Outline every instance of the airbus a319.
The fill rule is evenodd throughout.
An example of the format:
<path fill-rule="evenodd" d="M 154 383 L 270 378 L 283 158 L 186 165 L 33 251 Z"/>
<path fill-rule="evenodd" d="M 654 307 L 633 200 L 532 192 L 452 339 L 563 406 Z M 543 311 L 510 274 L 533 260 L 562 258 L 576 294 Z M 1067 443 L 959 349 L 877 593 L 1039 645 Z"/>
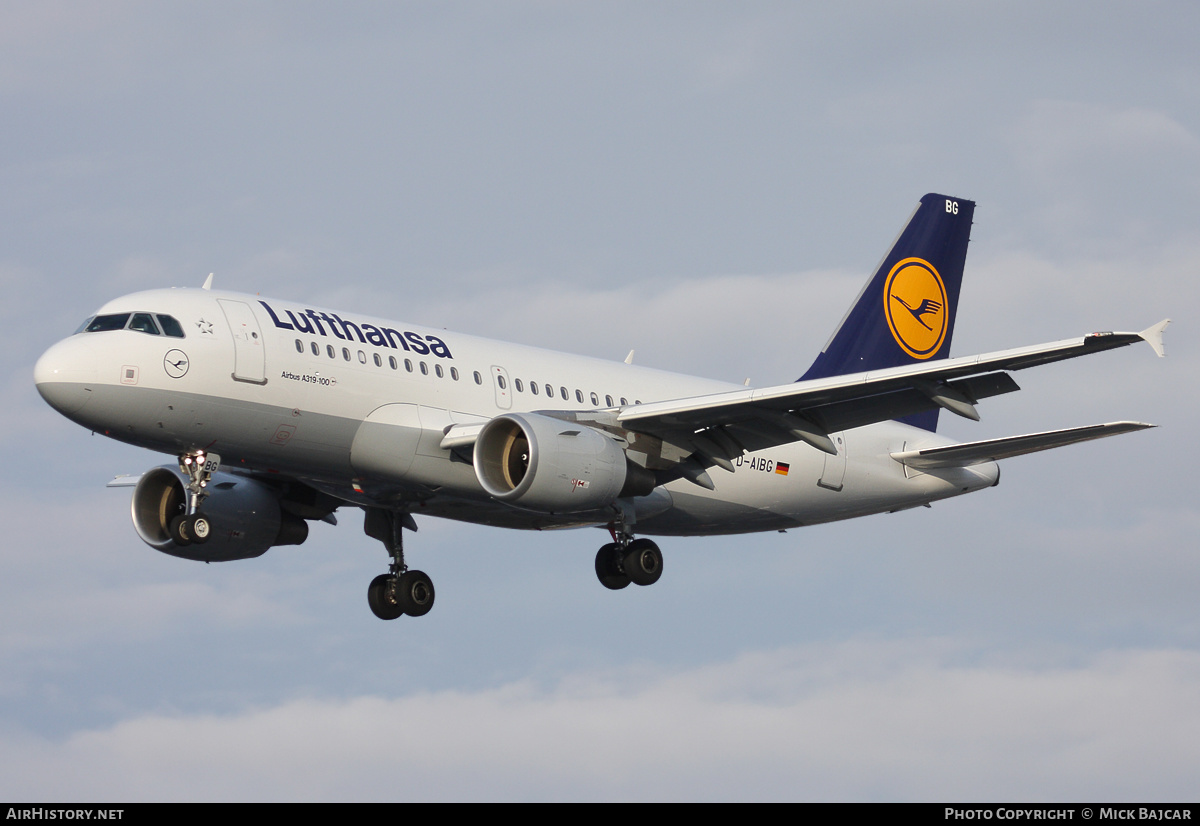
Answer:
<path fill-rule="evenodd" d="M 1003 458 L 1150 427 L 1132 420 L 958 444 L 936 433 L 941 410 L 976 420 L 980 400 L 1018 390 L 1013 371 L 1147 341 L 1161 357 L 1165 320 L 1139 333 L 1105 333 L 967 357 L 948 358 L 975 204 L 930 193 L 920 203 L 827 344 L 803 376 L 783 385 L 754 388 L 448 332 L 270 298 L 199 288 L 144 291 L 112 300 L 41 357 L 34 370 L 38 391 L 53 408 L 91 431 L 177 457 L 177 461 L 109 484 L 133 486 L 132 517 L 137 536 L 159 552 L 206 562 L 254 558 L 274 546 L 302 543 L 312 519 L 333 522 L 338 508 L 362 508 L 366 534 L 381 541 L 392 561 L 368 586 L 369 607 L 380 619 L 425 615 L 436 598 L 431 578 L 406 564 L 403 532 L 416 530 L 415 514 L 523 529 L 599 526 L 610 534 L 594 558 L 599 583 L 611 589 L 654 584 L 664 572 L 663 554 L 650 536 L 693 536 L 781 530 L 914 507 L 996 485 Z"/>

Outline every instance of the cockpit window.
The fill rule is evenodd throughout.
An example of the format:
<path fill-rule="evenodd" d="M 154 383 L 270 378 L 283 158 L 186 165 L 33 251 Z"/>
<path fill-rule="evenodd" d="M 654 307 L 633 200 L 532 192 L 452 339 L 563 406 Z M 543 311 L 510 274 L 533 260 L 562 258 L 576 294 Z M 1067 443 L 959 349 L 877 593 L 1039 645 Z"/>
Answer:
<path fill-rule="evenodd" d="M 182 327 L 178 321 L 169 315 L 157 314 L 156 317 L 163 332 L 166 336 L 171 337 L 184 338 L 185 334 Z"/>
<path fill-rule="evenodd" d="M 153 314 L 145 312 L 124 313 L 94 316 L 86 320 L 76 332 L 87 333 L 127 329 L 133 330 L 152 335 L 164 334 L 169 337 L 184 338 L 185 334 L 181 324 L 171 316 L 163 314 Z"/>
<path fill-rule="evenodd" d="M 153 317 L 148 313 L 134 313 L 129 324 L 129 329 L 153 335 L 159 335 L 160 333 L 157 326 L 154 321 Z"/>
<path fill-rule="evenodd" d="M 79 334 L 85 332 L 91 324 L 95 318 L 95 316 L 89 316 L 85 321 L 81 323 L 77 329 L 75 330 L 74 334 Z"/>
<path fill-rule="evenodd" d="M 95 317 L 84 330 L 89 333 L 124 329 L 130 317 L 130 313 L 124 313 L 120 314 L 102 315 Z"/>

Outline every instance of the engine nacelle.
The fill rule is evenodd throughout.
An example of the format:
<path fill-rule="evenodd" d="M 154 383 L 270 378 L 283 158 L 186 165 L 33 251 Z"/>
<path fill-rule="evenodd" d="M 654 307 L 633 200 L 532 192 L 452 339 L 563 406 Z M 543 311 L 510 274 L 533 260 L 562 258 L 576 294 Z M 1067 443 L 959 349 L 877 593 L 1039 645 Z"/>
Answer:
<path fill-rule="evenodd" d="M 594 428 L 537 414 L 503 414 L 488 422 L 481 431 L 474 446 L 474 469 L 479 482 L 487 493 L 500 501 L 547 513 L 573 513 L 605 507 L 621 496 L 630 473 L 624 451 L 610 436 Z"/>
<path fill-rule="evenodd" d="M 184 511 L 187 498 L 185 486 L 188 480 L 176 467 L 164 466 L 150 470 L 140 478 L 134 491 L 131 507 L 132 519 L 139 537 L 153 548 L 169 555 L 200 561 L 225 561 L 257 557 L 273 546 L 303 543 L 307 537 L 308 525 L 302 518 L 281 511 L 278 491 L 246 477 L 220 472 L 213 474 L 206 488 L 208 494 L 199 509 L 211 522 L 212 530 L 207 543 L 182 546 L 175 543 L 169 533 L 170 521 Z"/>

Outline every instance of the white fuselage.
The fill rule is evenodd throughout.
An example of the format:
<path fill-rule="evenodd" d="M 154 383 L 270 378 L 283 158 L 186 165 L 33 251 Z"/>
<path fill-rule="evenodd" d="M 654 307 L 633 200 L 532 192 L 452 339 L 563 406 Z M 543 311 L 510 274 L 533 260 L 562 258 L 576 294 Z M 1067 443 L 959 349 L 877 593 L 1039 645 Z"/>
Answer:
<path fill-rule="evenodd" d="M 284 474 L 356 505 L 399 505 L 418 513 L 520 528 L 543 528 L 606 523 L 612 516 L 599 511 L 575 514 L 534 513 L 493 501 L 481 487 L 469 462 L 439 445 L 448 427 L 483 422 L 505 412 L 590 411 L 740 389 L 738 385 L 305 306 L 287 301 L 206 290 L 176 289 L 137 293 L 108 302 L 98 314 L 134 312 L 169 314 L 183 326 L 184 338 L 127 329 L 76 334 L 51 347 L 37 364 L 36 381 L 45 399 L 74 421 L 110 437 L 173 455 L 201 448 L 220 453 L 226 469 Z M 775 530 L 915 506 L 992 485 L 999 479 L 995 463 L 918 473 L 893 460 L 891 453 L 950 443 L 932 433 L 890 421 L 835 434 L 836 457 L 799 442 L 741 456 L 732 473 L 712 468 L 713 491 L 679 479 L 637 502 L 638 533 L 693 535 Z"/>

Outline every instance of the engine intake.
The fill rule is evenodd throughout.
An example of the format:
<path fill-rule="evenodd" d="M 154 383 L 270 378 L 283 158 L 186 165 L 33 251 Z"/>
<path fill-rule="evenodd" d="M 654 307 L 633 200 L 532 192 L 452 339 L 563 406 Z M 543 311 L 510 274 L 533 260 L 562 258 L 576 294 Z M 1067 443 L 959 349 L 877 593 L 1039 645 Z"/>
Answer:
<path fill-rule="evenodd" d="M 643 495 L 653 489 L 653 480 L 644 469 L 630 465 L 623 450 L 612 437 L 594 428 L 533 413 L 501 415 L 487 422 L 474 445 L 474 466 L 477 479 L 485 491 L 497 500 L 548 513 L 573 513 L 601 508 L 626 495 Z"/>

